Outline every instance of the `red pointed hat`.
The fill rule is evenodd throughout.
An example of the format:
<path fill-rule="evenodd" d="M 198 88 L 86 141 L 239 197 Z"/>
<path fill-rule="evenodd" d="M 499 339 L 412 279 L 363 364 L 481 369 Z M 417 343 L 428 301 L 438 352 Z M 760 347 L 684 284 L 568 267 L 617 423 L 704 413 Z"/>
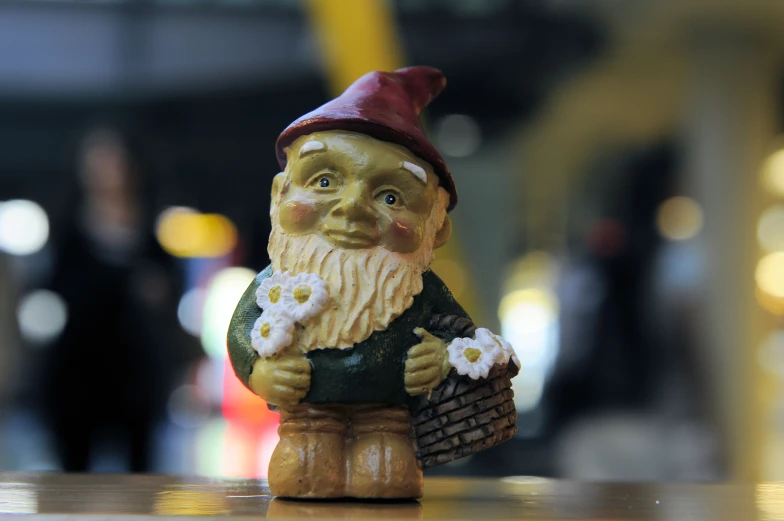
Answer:
<path fill-rule="evenodd" d="M 453 179 L 442 157 L 425 136 L 418 114 L 445 88 L 446 80 L 441 71 L 430 67 L 417 66 L 399 69 L 394 72 L 371 72 L 358 79 L 338 97 L 294 121 L 280 135 L 276 144 L 276 153 L 281 168 L 285 169 L 287 158 L 284 150 L 301 136 L 320 131 L 343 130 L 365 134 L 377 139 L 401 145 L 432 166 L 442 185 L 450 195 L 449 211 L 457 204 L 457 193 Z"/>

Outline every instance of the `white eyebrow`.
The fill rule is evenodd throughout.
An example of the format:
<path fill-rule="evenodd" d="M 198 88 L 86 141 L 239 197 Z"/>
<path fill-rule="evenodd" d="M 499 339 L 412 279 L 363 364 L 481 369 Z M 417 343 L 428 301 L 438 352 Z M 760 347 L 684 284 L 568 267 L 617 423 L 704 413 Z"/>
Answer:
<path fill-rule="evenodd" d="M 410 162 L 404 161 L 401 165 L 401 167 L 411 172 L 420 180 L 425 184 L 427 184 L 427 176 L 425 170 L 420 166 Z"/>
<path fill-rule="evenodd" d="M 325 144 L 319 141 L 314 140 L 306 142 L 301 148 L 298 155 L 301 157 L 311 152 L 322 150 L 326 148 Z"/>

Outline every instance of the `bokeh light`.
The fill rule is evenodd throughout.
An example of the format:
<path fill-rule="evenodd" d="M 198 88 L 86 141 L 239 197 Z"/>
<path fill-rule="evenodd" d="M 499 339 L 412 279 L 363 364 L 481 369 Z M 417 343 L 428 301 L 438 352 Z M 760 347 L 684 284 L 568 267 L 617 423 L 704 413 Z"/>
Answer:
<path fill-rule="evenodd" d="M 551 291 L 539 288 L 529 288 L 512 292 L 503 298 L 499 307 L 502 336 L 513 345 L 521 363 L 520 373 L 513 380 L 515 395 L 515 403 L 518 410 L 525 411 L 535 406 L 541 398 L 546 377 L 557 345 L 558 327 L 558 299 Z"/>
<path fill-rule="evenodd" d="M 163 249 L 172 255 L 179 257 L 218 257 L 223 256 L 231 252 L 237 244 L 237 231 L 235 225 L 225 216 L 218 214 L 203 214 L 184 207 L 176 207 L 165 210 L 157 219 L 156 236 Z"/>
<path fill-rule="evenodd" d="M 266 477 L 271 453 L 278 441 L 277 424 L 269 424 L 262 426 L 249 426 L 219 418 L 215 418 L 208 421 L 196 436 L 197 453 L 196 470 L 197 474 L 213 477 Z"/>
<path fill-rule="evenodd" d="M 765 310 L 773 315 L 784 316 L 784 298 L 772 295 L 762 290 L 757 286 L 755 294 L 758 304 Z"/>
<path fill-rule="evenodd" d="M 481 131 L 477 122 L 469 116 L 460 114 L 453 114 L 444 117 L 437 123 L 435 131 L 435 137 L 440 149 L 448 156 L 457 157 L 467 157 L 474 153 L 479 147 L 481 143 Z"/>
<path fill-rule="evenodd" d="M 28 255 L 39 251 L 47 242 L 49 235 L 49 221 L 46 213 L 42 207 L 33 201 L 25 200 L 11 200 L 0 204 L 0 249 L 14 255 Z"/>
<path fill-rule="evenodd" d="M 223 391 L 225 366 L 228 360 L 217 358 L 206 357 L 197 363 L 197 367 L 195 373 L 195 384 L 199 390 L 199 394 L 210 407 L 220 407 L 223 401 L 224 395 Z"/>
<path fill-rule="evenodd" d="M 200 288 L 192 288 L 184 293 L 179 302 L 177 311 L 178 321 L 183 329 L 194 336 L 200 336 L 202 327 L 202 311 L 206 295 L 206 291 Z"/>
<path fill-rule="evenodd" d="M 508 294 L 516 290 L 533 287 L 553 288 L 557 282 L 558 276 L 558 264 L 556 259 L 552 254 L 542 251 L 532 251 L 524 255 L 513 263 L 504 282 L 504 294 Z"/>
<path fill-rule="evenodd" d="M 67 306 L 61 296 L 54 292 L 41 289 L 29 293 L 20 300 L 17 310 L 17 318 L 21 334 L 23 338 L 34 345 L 42 345 L 56 338 L 63 330 L 67 321 Z"/>
<path fill-rule="evenodd" d="M 160 212 L 155 221 L 155 231 L 159 230 L 163 223 L 170 220 L 174 215 L 181 214 L 196 214 L 201 213 L 194 208 L 186 206 L 169 206 Z"/>
<path fill-rule="evenodd" d="M 246 387 L 236 376 L 229 360 L 223 359 L 223 371 L 221 381 L 223 385 L 221 410 L 224 418 L 231 423 L 237 423 L 262 429 L 265 425 L 277 424 L 279 420 L 279 415 L 269 410 L 265 401 Z"/>
<path fill-rule="evenodd" d="M 670 240 L 687 240 L 697 235 L 703 227 L 703 214 L 702 209 L 696 201 L 690 198 L 681 196 L 676 196 L 664 201 L 658 209 L 656 222 L 659 233 L 664 237 Z"/>
<path fill-rule="evenodd" d="M 552 292 L 538 288 L 530 288 L 515 291 L 505 296 L 501 301 L 499 308 L 499 317 L 503 321 L 511 317 L 517 317 L 522 318 L 523 323 L 539 324 L 542 318 L 555 314 L 557 311 L 557 299 Z"/>
<path fill-rule="evenodd" d="M 195 439 L 196 453 L 195 470 L 197 474 L 208 476 L 220 476 L 224 475 L 222 461 L 228 422 L 221 417 L 217 418 L 211 418 L 199 431 Z"/>
<path fill-rule="evenodd" d="M 758 262 L 755 273 L 755 279 L 760 290 L 764 293 L 777 298 L 784 298 L 784 252 L 774 252 L 766 255 Z"/>
<path fill-rule="evenodd" d="M 229 325 L 234 311 L 241 296 L 256 276 L 251 269 L 240 267 L 231 267 L 218 271 L 209 284 L 203 310 L 203 318 L 201 340 L 206 353 L 213 358 L 223 358 L 227 356 L 226 337 Z"/>
<path fill-rule="evenodd" d="M 784 197 L 784 148 L 771 154 L 764 163 L 762 171 L 763 185 L 769 192 L 775 195 Z"/>
<path fill-rule="evenodd" d="M 759 220 L 757 228 L 757 235 L 760 245 L 766 250 L 770 252 L 775 251 L 784 251 L 784 205 L 778 204 L 770 207 L 765 210 Z"/>
<path fill-rule="evenodd" d="M 558 276 L 558 269 L 554 257 L 546 252 L 536 251 L 522 256 L 510 269 L 505 285 L 505 294 L 499 303 L 498 313 L 501 324 L 501 334 L 515 349 L 521 364 L 520 373 L 512 380 L 515 397 L 516 408 L 522 412 L 532 409 L 538 404 L 542 396 L 547 375 L 550 371 L 558 349 L 559 303 L 554 289 Z"/>

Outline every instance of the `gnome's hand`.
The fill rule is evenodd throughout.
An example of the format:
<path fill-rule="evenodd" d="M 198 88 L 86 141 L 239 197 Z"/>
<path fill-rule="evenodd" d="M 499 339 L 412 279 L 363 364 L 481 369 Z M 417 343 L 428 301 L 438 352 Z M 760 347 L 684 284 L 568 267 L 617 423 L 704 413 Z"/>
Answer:
<path fill-rule="evenodd" d="M 288 355 L 271 359 L 258 358 L 254 364 L 249 383 L 251 390 L 269 403 L 282 406 L 296 405 L 307 393 L 310 387 L 311 377 L 311 364 L 303 355 Z"/>
<path fill-rule="evenodd" d="M 405 367 L 405 385 L 406 391 L 410 396 L 427 395 L 446 377 L 450 370 L 445 343 L 422 328 L 417 328 L 413 331 L 423 341 L 409 349 Z"/>

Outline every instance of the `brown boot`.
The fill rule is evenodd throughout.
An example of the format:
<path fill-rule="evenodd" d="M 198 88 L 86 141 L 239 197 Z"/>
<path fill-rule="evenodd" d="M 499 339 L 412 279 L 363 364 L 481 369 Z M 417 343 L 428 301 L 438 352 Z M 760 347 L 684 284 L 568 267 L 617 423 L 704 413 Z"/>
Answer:
<path fill-rule="evenodd" d="M 268 480 L 271 493 L 276 496 L 287 497 L 329 498 L 345 496 L 346 470 L 346 462 L 345 455 L 348 419 L 344 407 L 338 406 L 301 404 L 281 411 L 281 422 L 278 430 L 280 440 L 272 455 L 269 467 Z"/>
<path fill-rule="evenodd" d="M 415 455 L 414 441 L 411 436 L 410 414 L 407 408 L 376 405 L 348 406 L 351 419 L 351 429 L 348 450 L 348 481 L 346 496 L 361 498 L 420 498 L 423 492 L 423 473 Z"/>

